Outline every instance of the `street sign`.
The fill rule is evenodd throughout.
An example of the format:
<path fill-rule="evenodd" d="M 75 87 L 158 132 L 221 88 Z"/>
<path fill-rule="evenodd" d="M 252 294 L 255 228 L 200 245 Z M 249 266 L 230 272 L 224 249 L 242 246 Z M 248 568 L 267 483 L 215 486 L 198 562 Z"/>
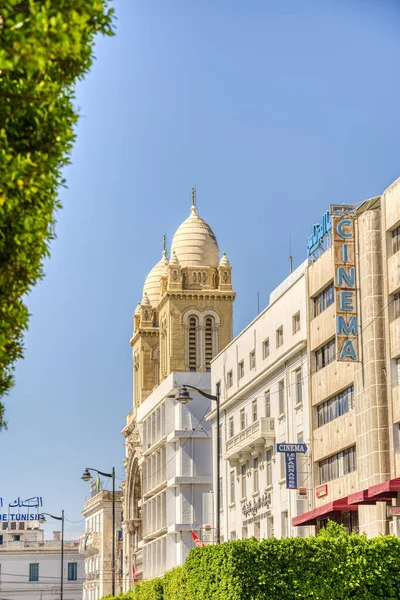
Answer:
<path fill-rule="evenodd" d="M 277 446 L 277 452 L 292 453 L 306 453 L 307 451 L 307 445 L 303 443 L 292 444 L 282 443 L 278 443 Z"/>
<path fill-rule="evenodd" d="M 286 489 L 297 489 L 297 477 L 296 456 L 296 452 L 285 452 L 286 470 Z"/>

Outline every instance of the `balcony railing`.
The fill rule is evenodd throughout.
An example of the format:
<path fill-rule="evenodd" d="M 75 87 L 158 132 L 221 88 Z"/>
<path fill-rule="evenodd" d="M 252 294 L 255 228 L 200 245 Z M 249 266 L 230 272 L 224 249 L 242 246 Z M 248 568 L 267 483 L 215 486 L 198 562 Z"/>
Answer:
<path fill-rule="evenodd" d="M 275 439 L 275 422 L 273 417 L 262 417 L 241 431 L 226 442 L 225 460 L 238 459 L 241 452 L 251 452 L 254 446 L 263 445 L 268 441 Z"/>

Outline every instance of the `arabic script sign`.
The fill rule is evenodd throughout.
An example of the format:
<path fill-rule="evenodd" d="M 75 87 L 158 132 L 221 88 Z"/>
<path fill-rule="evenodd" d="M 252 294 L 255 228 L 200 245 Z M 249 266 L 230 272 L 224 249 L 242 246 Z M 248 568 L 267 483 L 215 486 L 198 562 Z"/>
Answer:
<path fill-rule="evenodd" d="M 33 497 L 26 499 L 22 499 L 19 497 L 8 505 L 8 512 L 6 513 L 0 514 L 0 521 L 26 521 L 39 520 L 41 516 L 39 510 L 43 505 L 42 497 Z M 3 498 L 0 497 L 0 507 L 5 509 L 7 505 L 3 504 Z M 21 512 L 20 508 L 29 510 Z"/>

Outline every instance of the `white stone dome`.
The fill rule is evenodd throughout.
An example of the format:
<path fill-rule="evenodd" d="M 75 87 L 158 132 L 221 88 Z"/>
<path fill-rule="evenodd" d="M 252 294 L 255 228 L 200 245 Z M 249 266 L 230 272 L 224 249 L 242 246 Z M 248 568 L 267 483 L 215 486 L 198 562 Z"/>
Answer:
<path fill-rule="evenodd" d="M 158 305 L 160 298 L 160 279 L 166 272 L 168 265 L 168 260 L 164 249 L 162 257 L 158 263 L 152 268 L 147 277 L 144 284 L 143 291 L 143 296 L 147 295 L 150 305 L 154 307 Z"/>
<path fill-rule="evenodd" d="M 197 213 L 196 207 L 194 204 L 191 208 L 191 214 L 178 228 L 173 238 L 171 248 L 171 254 L 176 253 L 180 265 L 184 267 L 193 266 L 209 266 L 214 268 L 218 268 L 219 258 L 219 254 L 217 240 L 211 228 Z"/>

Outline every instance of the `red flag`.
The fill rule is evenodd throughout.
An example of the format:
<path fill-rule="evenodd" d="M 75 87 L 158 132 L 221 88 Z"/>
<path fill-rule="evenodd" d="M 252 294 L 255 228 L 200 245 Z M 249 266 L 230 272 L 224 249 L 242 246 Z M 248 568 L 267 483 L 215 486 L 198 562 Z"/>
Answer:
<path fill-rule="evenodd" d="M 136 583 L 138 582 L 138 578 L 137 580 L 134 564 L 133 562 L 132 565 L 132 572 L 133 582 Z"/>
<path fill-rule="evenodd" d="M 194 543 L 196 547 L 201 547 L 206 546 L 192 530 L 192 536 Z"/>

